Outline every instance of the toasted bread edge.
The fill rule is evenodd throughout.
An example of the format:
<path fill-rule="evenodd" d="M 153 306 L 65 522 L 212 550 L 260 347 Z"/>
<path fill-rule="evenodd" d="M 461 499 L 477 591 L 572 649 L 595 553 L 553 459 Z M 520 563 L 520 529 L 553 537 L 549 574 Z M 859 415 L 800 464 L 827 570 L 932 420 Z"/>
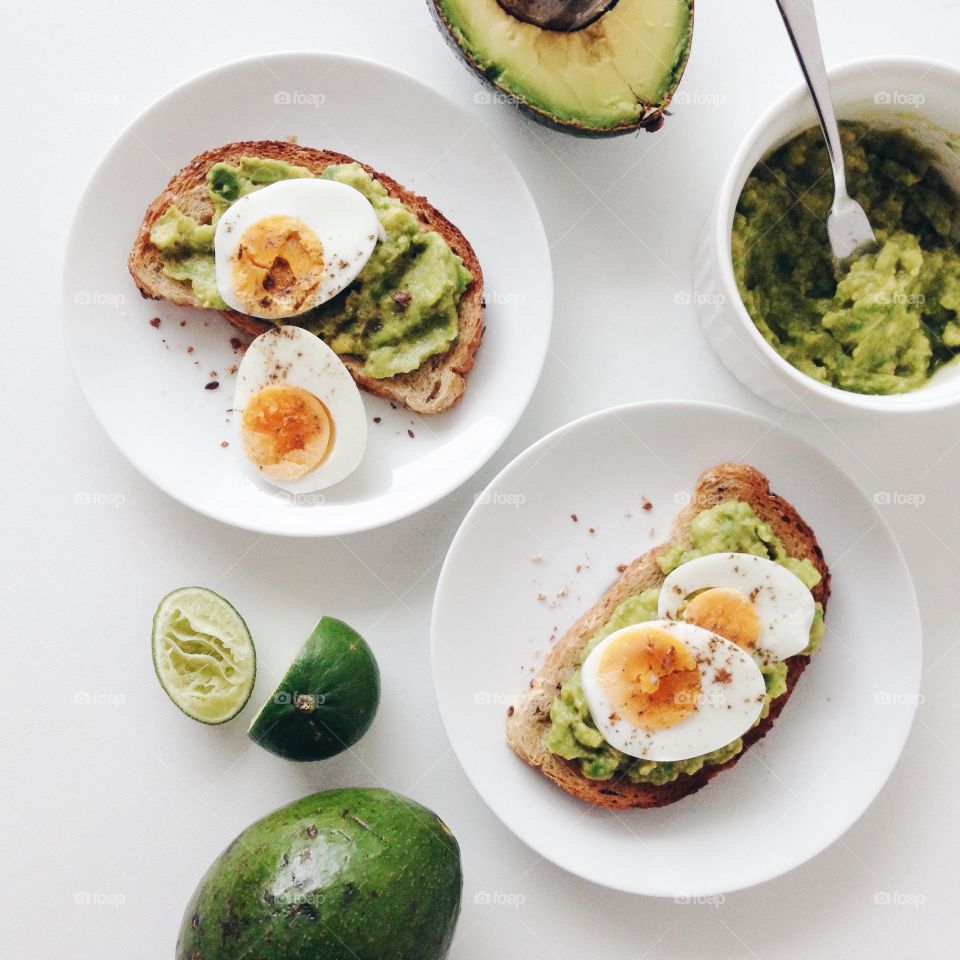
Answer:
<path fill-rule="evenodd" d="M 354 357 L 341 358 L 360 388 L 424 414 L 437 414 L 455 405 L 462 397 L 484 333 L 483 273 L 475 252 L 461 231 L 423 197 L 411 192 L 390 177 L 363 163 L 359 164 L 417 216 L 424 230 L 437 230 L 460 257 L 474 278 L 463 294 L 458 309 L 459 337 L 447 353 L 431 358 L 414 371 L 385 379 L 374 379 L 363 372 L 363 361 Z M 206 192 L 206 173 L 216 162 L 234 162 L 245 155 L 278 160 L 305 167 L 318 175 L 330 164 L 358 162 L 347 155 L 279 141 L 245 141 L 228 144 L 197 156 L 173 176 L 159 196 L 149 205 L 136 234 L 128 260 L 128 268 L 143 297 L 199 308 L 189 283 L 164 276 L 162 258 L 149 239 L 153 224 L 173 203 L 201 222 L 209 222 L 214 210 Z M 240 331 L 252 338 L 269 329 L 272 325 L 233 311 L 221 312 Z"/>
<path fill-rule="evenodd" d="M 787 692 L 772 701 L 767 717 L 743 736 L 744 749 L 724 764 L 704 767 L 694 775 L 681 774 L 675 781 L 664 785 L 634 784 L 622 778 L 601 782 L 584 777 L 575 761 L 567 761 L 547 751 L 543 740 L 550 726 L 549 708 L 564 682 L 577 669 L 580 653 L 589 636 L 607 621 L 616 607 L 625 599 L 664 581 L 656 559 L 672 543 L 689 544 L 688 530 L 693 517 L 704 508 L 729 500 L 747 501 L 761 519 L 770 524 L 791 557 L 809 558 L 822 576 L 812 594 L 826 608 L 830 594 L 830 573 L 813 531 L 789 502 L 771 491 L 766 477 L 752 466 L 736 463 L 724 463 L 707 470 L 698 479 L 690 503 L 676 516 L 669 540 L 635 559 L 593 607 L 586 611 L 554 646 L 527 689 L 508 710 L 507 739 L 515 753 L 571 795 L 592 804 L 614 809 L 664 807 L 698 791 L 719 773 L 733 767 L 753 745 L 768 733 L 785 707 L 809 660 L 800 654 L 788 659 Z"/>

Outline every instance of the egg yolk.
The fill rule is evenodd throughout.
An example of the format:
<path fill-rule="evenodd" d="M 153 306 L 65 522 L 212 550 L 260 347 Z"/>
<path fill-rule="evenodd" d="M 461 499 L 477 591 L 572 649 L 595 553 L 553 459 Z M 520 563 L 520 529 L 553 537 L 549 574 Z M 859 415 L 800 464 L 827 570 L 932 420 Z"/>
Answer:
<path fill-rule="evenodd" d="M 603 652 L 598 671 L 598 678 L 615 715 L 612 719 L 622 719 L 635 726 L 653 730 L 671 727 L 696 710 L 701 687 L 700 671 L 694 655 L 686 645 L 666 631 L 658 628 L 646 627 L 626 633 L 614 639 Z"/>
<path fill-rule="evenodd" d="M 262 472 L 276 479 L 291 481 L 299 479 L 321 464 L 333 446 L 335 429 L 333 421 L 326 407 L 316 396 L 301 388 L 282 383 L 265 387 L 251 397 L 242 414 L 242 437 L 247 454 Z"/>
<path fill-rule="evenodd" d="M 699 593 L 688 602 L 683 613 L 685 620 L 731 641 L 747 651 L 753 650 L 761 636 L 761 622 L 755 607 L 748 597 L 738 590 L 723 588 L 710 588 Z"/>
<path fill-rule="evenodd" d="M 324 275 L 324 252 L 322 243 L 312 229 L 295 217 L 276 215 L 259 220 L 244 230 L 233 256 L 232 275 L 234 294 L 239 302 L 259 315 L 279 318 L 294 315 L 302 309 Z"/>

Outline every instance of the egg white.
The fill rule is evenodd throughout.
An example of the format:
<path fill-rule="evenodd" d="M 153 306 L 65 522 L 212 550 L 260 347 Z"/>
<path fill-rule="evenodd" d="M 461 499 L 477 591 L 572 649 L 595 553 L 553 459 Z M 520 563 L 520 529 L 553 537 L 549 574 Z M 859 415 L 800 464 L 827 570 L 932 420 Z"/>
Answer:
<path fill-rule="evenodd" d="M 684 603 L 694 592 L 713 587 L 737 590 L 750 597 L 761 623 L 761 632 L 754 654 L 762 663 L 783 660 L 800 652 L 808 646 L 815 613 L 815 602 L 810 591 L 798 577 L 785 567 L 764 557 L 740 553 L 718 553 L 696 558 L 678 567 L 668 575 L 661 588 L 658 607 L 658 617 L 679 620 Z"/>
<path fill-rule="evenodd" d="M 312 229 L 323 245 L 324 272 L 320 282 L 297 311 L 289 316 L 299 315 L 331 299 L 352 282 L 369 259 L 381 234 L 380 222 L 370 202 L 355 188 L 335 181 L 305 178 L 299 178 L 274 183 L 241 197 L 224 212 L 217 224 L 214 240 L 216 280 L 221 297 L 228 306 L 241 313 L 268 319 L 276 317 L 275 313 L 252 308 L 239 299 L 233 284 L 234 254 L 245 230 L 253 224 L 269 216 L 288 216 L 298 219 Z"/>
<path fill-rule="evenodd" d="M 327 407 L 334 424 L 333 445 L 323 462 L 297 481 L 286 481 L 266 475 L 242 452 L 247 467 L 268 483 L 293 493 L 310 493 L 329 487 L 345 478 L 359 466 L 364 454 L 367 436 L 367 420 L 360 392 L 343 363 L 334 351 L 315 335 L 297 326 L 287 325 L 266 332 L 252 341 L 239 366 L 234 401 L 234 416 L 241 436 L 238 448 L 243 452 L 242 435 L 243 413 L 251 397 L 265 387 L 281 383 L 301 388 L 317 397 Z"/>
<path fill-rule="evenodd" d="M 751 728 L 759 716 L 763 706 L 766 690 L 764 679 L 756 662 L 736 644 L 694 625 L 676 621 L 656 620 L 624 628 L 611 634 L 598 644 L 584 662 L 581 672 L 583 691 L 594 723 L 607 743 L 629 756 L 652 761 L 680 761 L 706 754 L 729 744 Z M 600 682 L 599 669 L 604 650 L 623 634 L 647 627 L 656 627 L 671 634 L 689 648 L 697 661 L 701 678 L 701 688 L 696 710 L 671 727 L 654 730 L 638 727 L 617 715 Z M 721 668 L 729 674 L 729 682 L 723 683 L 716 677 Z"/>

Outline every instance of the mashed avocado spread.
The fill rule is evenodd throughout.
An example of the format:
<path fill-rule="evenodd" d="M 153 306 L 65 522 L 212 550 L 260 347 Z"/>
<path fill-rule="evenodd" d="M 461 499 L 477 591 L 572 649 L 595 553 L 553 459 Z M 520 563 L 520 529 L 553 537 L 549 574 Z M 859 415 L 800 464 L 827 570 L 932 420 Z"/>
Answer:
<path fill-rule="evenodd" d="M 711 753 L 681 761 L 645 761 L 628 756 L 606 743 L 591 718 L 581 684 L 581 674 L 578 669 L 563 685 L 551 708 L 551 727 L 546 736 L 546 749 L 565 759 L 578 761 L 583 775 L 593 780 L 608 780 L 616 776 L 634 783 L 665 784 L 684 774 L 694 774 L 706 765 L 722 764 L 743 750 L 743 741 L 739 739 Z M 820 580 L 820 574 L 809 560 L 789 557 L 771 528 L 758 517 L 746 502 L 728 501 L 697 513 L 690 525 L 690 545 L 671 544 L 657 559 L 664 576 L 683 563 L 704 555 L 723 552 L 749 553 L 771 559 L 787 568 L 812 590 Z M 608 621 L 587 641 L 580 658 L 581 664 L 598 643 L 615 630 L 657 618 L 659 589 L 652 588 L 629 598 L 618 606 Z M 766 717 L 771 701 L 786 692 L 787 665 L 782 662 L 761 666 L 766 686 L 766 700 L 760 718 Z M 823 632 L 823 610 L 818 603 L 809 645 L 802 653 L 809 656 L 817 651 Z"/>
<path fill-rule="evenodd" d="M 446 352 L 458 337 L 458 304 L 473 276 L 437 231 L 422 231 L 417 217 L 357 163 L 327 166 L 321 177 L 353 186 L 370 201 L 386 233 L 354 282 L 332 300 L 294 319 L 296 323 L 321 337 L 338 353 L 363 357 L 365 374 L 380 379 L 415 370 L 429 357 Z M 207 189 L 215 210 L 212 224 L 201 224 L 172 205 L 155 223 L 149 237 L 162 256 L 165 275 L 189 282 L 201 306 L 226 310 L 216 284 L 213 240 L 217 220 L 235 200 L 259 188 L 284 179 L 314 176 L 309 170 L 280 161 L 243 157 L 236 166 L 218 162 L 207 173 Z"/>
<path fill-rule="evenodd" d="M 871 129 L 861 123 L 841 124 L 850 192 L 865 207 L 880 247 L 844 265 L 833 262 L 824 225 L 832 200 L 833 186 L 826 149 L 818 128 L 805 131 L 761 161 L 746 182 L 737 207 L 732 235 L 734 271 L 744 305 L 764 337 L 784 358 L 808 376 L 842 389 L 865 394 L 898 394 L 923 386 L 935 371 L 955 357 L 960 346 L 960 257 L 951 238 L 959 201 L 935 167 L 930 151 L 902 131 Z"/>

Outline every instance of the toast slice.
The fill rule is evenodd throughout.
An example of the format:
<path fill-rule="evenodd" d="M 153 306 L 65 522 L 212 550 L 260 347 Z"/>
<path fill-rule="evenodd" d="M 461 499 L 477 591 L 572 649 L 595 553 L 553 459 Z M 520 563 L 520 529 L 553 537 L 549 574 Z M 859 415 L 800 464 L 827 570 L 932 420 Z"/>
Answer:
<path fill-rule="evenodd" d="M 435 415 L 460 401 L 484 331 L 483 275 L 475 251 L 460 231 L 423 197 L 414 194 L 389 177 L 362 163 L 369 175 L 380 181 L 389 193 L 417 215 L 423 230 L 437 230 L 475 278 L 463 293 L 458 310 L 459 336 L 448 352 L 428 359 L 416 370 L 385 379 L 375 379 L 364 374 L 362 360 L 348 356 L 341 357 L 359 387 L 421 413 Z M 343 154 L 279 141 L 247 141 L 232 143 L 199 155 L 171 179 L 162 193 L 150 204 L 137 232 L 128 261 L 130 272 L 143 297 L 198 308 L 189 282 L 176 280 L 164 275 L 162 257 L 150 241 L 151 226 L 172 204 L 201 223 L 210 223 L 214 211 L 207 192 L 206 173 L 217 162 L 235 163 L 244 156 L 278 160 L 307 168 L 317 175 L 332 164 L 359 162 Z M 237 328 L 252 338 L 271 328 L 272 324 L 231 310 L 221 312 Z"/>
<path fill-rule="evenodd" d="M 770 525 L 790 556 L 809 559 L 822 576 L 812 595 L 826 608 L 830 593 L 830 574 L 813 532 L 789 502 L 771 492 L 766 477 L 753 467 L 737 463 L 725 463 L 708 470 L 699 477 L 689 505 L 675 519 L 670 540 L 635 559 L 595 605 L 584 614 L 555 645 L 528 688 L 508 711 L 507 739 L 514 752 L 570 794 L 585 801 L 609 808 L 655 807 L 671 804 L 701 789 L 713 776 L 735 765 L 742 755 L 770 730 L 783 709 L 809 660 L 801 654 L 787 659 L 787 692 L 772 701 L 768 716 L 743 736 L 744 750 L 724 764 L 706 766 L 694 774 L 682 774 L 675 780 L 664 785 L 634 784 L 625 779 L 592 780 L 583 776 L 576 761 L 568 761 L 547 751 L 543 740 L 551 725 L 549 710 L 562 685 L 579 667 L 579 657 L 588 638 L 608 620 L 618 604 L 643 590 L 659 586 L 665 578 L 656 560 L 671 542 L 689 545 L 688 531 L 692 519 L 700 510 L 727 500 L 745 501 L 763 521 Z"/>

